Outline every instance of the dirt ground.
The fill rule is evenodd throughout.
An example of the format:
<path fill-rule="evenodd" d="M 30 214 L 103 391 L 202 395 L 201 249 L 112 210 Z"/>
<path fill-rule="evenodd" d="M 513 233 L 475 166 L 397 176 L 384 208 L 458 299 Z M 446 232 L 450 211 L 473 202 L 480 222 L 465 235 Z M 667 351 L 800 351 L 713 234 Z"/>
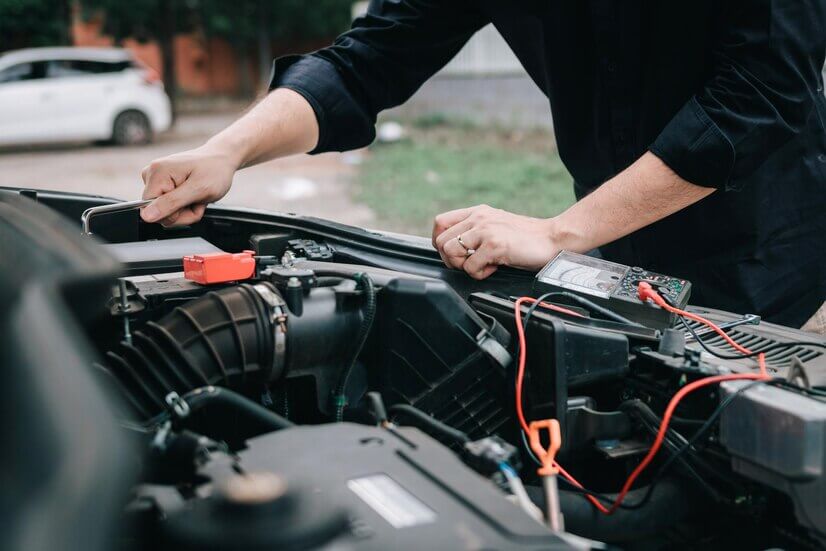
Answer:
<path fill-rule="evenodd" d="M 123 148 L 83 144 L 10 148 L 0 149 L 0 185 L 90 193 L 131 200 L 141 198 L 142 186 L 140 170 L 153 159 L 202 145 L 207 138 L 232 122 L 238 113 L 229 113 L 182 115 L 173 130 L 159 137 L 149 146 Z M 345 154 L 332 153 L 315 156 L 300 155 L 267 163 L 241 171 L 236 176 L 233 188 L 221 203 L 253 208 L 311 215 L 360 226 L 370 226 L 375 218 L 369 208 L 352 201 L 350 190 L 351 182 L 356 176 L 360 153 Z"/>

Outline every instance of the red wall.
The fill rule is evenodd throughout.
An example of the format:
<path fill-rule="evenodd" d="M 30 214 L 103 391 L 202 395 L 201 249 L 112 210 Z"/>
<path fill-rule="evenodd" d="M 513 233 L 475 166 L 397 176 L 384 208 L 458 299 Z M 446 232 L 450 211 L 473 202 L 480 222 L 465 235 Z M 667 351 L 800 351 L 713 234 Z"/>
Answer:
<path fill-rule="evenodd" d="M 197 95 L 222 94 L 238 94 L 241 90 L 241 76 L 239 62 L 232 46 L 228 41 L 220 38 L 208 38 L 198 32 L 176 35 L 174 42 L 176 60 L 176 74 L 180 90 L 186 94 Z M 114 46 L 113 38 L 102 33 L 103 18 L 99 17 L 84 21 L 76 14 L 71 28 L 73 44 L 77 46 Z M 142 42 L 132 39 L 125 39 L 121 45 L 132 51 L 135 56 L 145 64 L 163 74 L 163 62 L 158 44 L 152 41 Z M 331 39 L 297 43 L 273 43 L 273 57 L 290 53 L 312 51 L 330 43 Z M 250 58 L 250 76 L 252 85 L 257 86 L 259 82 L 257 59 Z"/>
<path fill-rule="evenodd" d="M 239 68 L 233 48 L 227 41 L 219 38 L 207 38 L 198 33 L 176 35 L 174 42 L 176 61 L 176 74 L 180 90 L 188 94 L 196 95 L 219 94 L 237 94 L 240 90 L 240 79 Z M 113 38 L 102 33 L 102 18 L 97 18 L 87 21 L 75 18 L 72 27 L 73 44 L 77 46 L 114 46 Z M 154 42 L 140 42 L 130 38 L 123 41 L 121 45 L 129 50 L 142 62 L 162 74 L 163 63 L 159 45 Z M 257 84 L 257 71 L 253 71 L 253 82 Z"/>

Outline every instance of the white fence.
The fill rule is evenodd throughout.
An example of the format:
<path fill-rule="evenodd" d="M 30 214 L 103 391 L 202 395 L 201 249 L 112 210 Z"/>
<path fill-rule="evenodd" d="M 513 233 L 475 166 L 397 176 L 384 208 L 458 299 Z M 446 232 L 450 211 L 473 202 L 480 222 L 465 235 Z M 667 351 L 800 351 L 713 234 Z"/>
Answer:
<path fill-rule="evenodd" d="M 437 74 L 448 76 L 507 75 L 524 74 L 524 70 L 515 55 L 493 25 L 487 25 L 473 36 L 461 51 Z M 354 18 L 366 12 L 367 2 L 362 1 L 353 4 L 352 13 Z"/>
<path fill-rule="evenodd" d="M 452 75 L 460 75 L 523 74 L 524 70 L 518 59 L 493 25 L 487 25 L 473 36 L 465 46 L 447 66 L 442 70 L 441 74 Z"/>

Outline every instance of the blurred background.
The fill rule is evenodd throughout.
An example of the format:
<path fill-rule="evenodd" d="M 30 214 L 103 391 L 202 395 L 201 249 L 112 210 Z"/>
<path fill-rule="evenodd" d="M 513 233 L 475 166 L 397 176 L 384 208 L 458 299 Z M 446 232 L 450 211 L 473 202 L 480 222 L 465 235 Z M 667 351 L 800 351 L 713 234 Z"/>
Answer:
<path fill-rule="evenodd" d="M 0 0 L 0 185 L 84 192 L 126 199 L 141 197 L 140 169 L 155 158 L 195 147 L 233 121 L 266 87 L 272 58 L 288 53 L 312 51 L 329 43 L 366 9 L 366 3 L 349 0 L 59 0 Z M 365 227 L 429 235 L 432 216 L 444 210 L 482 203 L 532 215 L 554 215 L 572 203 L 571 179 L 556 155 L 549 106 L 496 31 L 490 26 L 479 32 L 461 53 L 403 106 L 381 115 L 376 143 L 361 151 L 286 158 L 241 171 L 225 204 L 319 216 Z"/>

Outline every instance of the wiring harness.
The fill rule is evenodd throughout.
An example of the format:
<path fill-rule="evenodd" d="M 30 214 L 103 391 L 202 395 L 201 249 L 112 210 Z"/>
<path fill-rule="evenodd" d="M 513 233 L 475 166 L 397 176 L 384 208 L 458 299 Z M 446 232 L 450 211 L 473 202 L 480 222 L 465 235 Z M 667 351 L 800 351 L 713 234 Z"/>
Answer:
<path fill-rule="evenodd" d="M 643 301 L 651 301 L 659 307 L 684 319 L 694 320 L 708 327 L 718 334 L 741 355 L 736 357 L 757 357 L 758 373 L 716 375 L 702 378 L 686 384 L 671 398 L 659 423 L 653 443 L 646 455 L 626 479 L 615 499 L 611 499 L 589 491 L 560 465 L 556 463 L 560 475 L 570 484 L 584 493 L 593 506 L 603 514 L 610 515 L 619 509 L 638 478 L 651 464 L 665 442 L 676 408 L 687 395 L 701 388 L 733 380 L 750 380 L 756 383 L 768 382 L 771 378 L 768 373 L 765 361 L 765 351 L 752 351 L 735 342 L 725 331 L 710 321 L 700 316 L 675 307 L 670 304 L 658 294 L 648 282 L 643 281 L 638 284 L 638 296 Z M 517 417 L 524 435 L 530 432 L 529 424 L 524 415 L 522 395 L 527 354 L 525 327 L 531 313 L 538 307 L 554 310 L 570 315 L 582 316 L 578 313 L 543 302 L 550 294 L 536 298 L 524 296 L 517 299 L 514 305 L 514 313 L 518 339 L 518 359 L 515 394 Z M 720 407 L 691 438 L 668 460 L 655 478 L 655 481 L 673 461 L 692 446 L 702 435 L 706 433 L 727 403 Z M 639 503 L 627 507 L 638 508 L 649 500 L 652 487 Z M 522 306 L 527 303 L 531 305 L 524 319 L 522 313 Z"/>

